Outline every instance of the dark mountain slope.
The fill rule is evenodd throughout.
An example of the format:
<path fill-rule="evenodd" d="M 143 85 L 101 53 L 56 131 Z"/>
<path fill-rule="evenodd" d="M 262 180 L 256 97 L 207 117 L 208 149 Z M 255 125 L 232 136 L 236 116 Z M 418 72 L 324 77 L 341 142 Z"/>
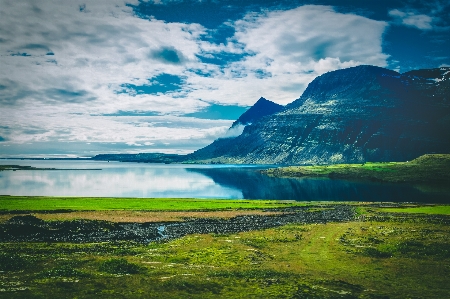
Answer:
<path fill-rule="evenodd" d="M 426 153 L 450 153 L 450 68 L 414 71 L 403 74 L 373 66 L 360 66 L 327 73 L 315 79 L 308 87 L 300 98 L 287 106 L 281 111 L 263 118 L 246 127 L 239 137 L 220 140 L 190 156 L 189 160 L 229 163 L 275 163 L 298 164 L 337 163 L 349 163 L 371 161 L 401 161 L 410 160 Z"/>
<path fill-rule="evenodd" d="M 253 106 L 239 117 L 232 125 L 232 128 L 240 124 L 243 125 L 247 125 L 253 123 L 266 116 L 271 115 L 280 111 L 283 109 L 283 106 L 275 103 L 266 99 L 261 97 Z"/>
<path fill-rule="evenodd" d="M 261 97 L 253 106 L 239 117 L 231 126 L 230 130 L 237 129 L 239 125 L 244 126 L 250 125 L 268 117 L 273 114 L 282 110 L 284 106 L 275 103 Z M 232 138 L 220 138 L 216 140 L 211 144 L 188 155 L 183 159 L 190 161 L 205 160 L 228 155 L 230 151 L 239 151 L 239 149 L 234 149 L 235 143 L 235 138 L 231 137 Z M 228 162 L 221 159 L 216 162 L 226 163 Z"/>

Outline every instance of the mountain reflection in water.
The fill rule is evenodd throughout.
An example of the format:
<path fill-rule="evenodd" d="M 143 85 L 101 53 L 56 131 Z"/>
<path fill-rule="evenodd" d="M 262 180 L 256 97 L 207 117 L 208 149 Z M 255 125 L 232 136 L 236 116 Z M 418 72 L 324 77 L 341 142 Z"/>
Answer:
<path fill-rule="evenodd" d="M 441 192 L 430 192 L 433 188 L 422 188 L 407 184 L 399 184 L 359 181 L 352 181 L 323 178 L 284 178 L 270 177 L 259 172 L 259 169 L 245 168 L 194 168 L 186 170 L 196 173 L 200 173 L 209 177 L 222 186 L 240 190 L 246 199 L 270 199 L 306 201 L 356 201 L 395 202 L 450 202 L 450 197 L 449 193 Z"/>
<path fill-rule="evenodd" d="M 424 186 L 415 186 L 404 184 L 393 184 L 310 178 L 275 178 L 261 174 L 260 170 L 270 166 L 260 165 L 197 165 L 132 163 L 97 161 L 68 161 L 0 160 L 1 165 L 20 165 L 44 168 L 55 168 L 60 170 L 34 170 L 0 171 L 0 194 L 7 195 L 42 196 L 78 196 L 101 197 L 182 198 L 264 199 L 292 200 L 303 201 L 359 201 L 424 202 L 450 202 L 450 193 L 448 189 L 437 192 L 436 187 Z"/>

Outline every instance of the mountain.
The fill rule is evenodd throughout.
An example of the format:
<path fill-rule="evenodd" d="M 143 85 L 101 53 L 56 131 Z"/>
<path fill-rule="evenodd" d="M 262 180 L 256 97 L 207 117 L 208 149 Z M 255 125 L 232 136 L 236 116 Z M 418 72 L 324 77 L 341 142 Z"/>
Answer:
<path fill-rule="evenodd" d="M 218 157 L 226 156 L 235 143 L 235 137 L 241 135 L 245 127 L 267 118 L 276 113 L 282 110 L 285 106 L 280 105 L 261 97 L 255 104 L 238 118 L 232 125 L 226 135 L 226 138 L 220 138 L 216 140 L 211 144 L 195 152 L 184 157 L 184 161 L 202 162 L 203 160 L 214 159 Z M 212 160 L 207 162 L 214 163 L 214 161 L 220 163 L 227 163 L 227 161 L 220 160 Z"/>
<path fill-rule="evenodd" d="M 301 97 L 275 113 L 266 115 L 256 120 L 252 119 L 240 135 L 236 137 L 217 140 L 210 145 L 187 156 L 187 160 L 196 162 L 225 163 L 299 164 L 354 163 L 370 161 L 406 161 L 428 153 L 450 153 L 450 68 L 444 67 L 428 70 L 417 70 L 402 74 L 376 66 L 358 66 L 322 74 L 311 82 Z"/>
<path fill-rule="evenodd" d="M 280 111 L 283 109 L 283 106 L 275 103 L 266 99 L 261 97 L 251 108 L 244 113 L 232 124 L 232 128 L 241 125 L 245 126 L 253 123 L 266 116 L 271 115 Z"/>

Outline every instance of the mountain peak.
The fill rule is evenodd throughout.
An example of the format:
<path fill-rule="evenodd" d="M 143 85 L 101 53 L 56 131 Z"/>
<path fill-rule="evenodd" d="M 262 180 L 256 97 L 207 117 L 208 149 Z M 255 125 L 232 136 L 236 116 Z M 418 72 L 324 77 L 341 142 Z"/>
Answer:
<path fill-rule="evenodd" d="M 232 128 L 240 124 L 243 125 L 247 125 L 253 123 L 257 121 L 263 117 L 279 112 L 284 106 L 275 103 L 262 97 L 260 97 L 258 101 L 250 108 L 245 112 L 233 123 Z"/>
<path fill-rule="evenodd" d="M 398 72 L 372 65 L 362 65 L 328 72 L 317 77 L 310 83 L 300 98 L 286 106 L 290 109 L 302 106 L 305 101 L 311 99 L 318 102 L 327 101 L 334 95 L 338 96 L 344 99 L 352 99 L 365 98 L 367 93 L 374 89 L 378 90 L 384 88 L 383 84 L 391 78 L 398 78 L 401 76 Z"/>

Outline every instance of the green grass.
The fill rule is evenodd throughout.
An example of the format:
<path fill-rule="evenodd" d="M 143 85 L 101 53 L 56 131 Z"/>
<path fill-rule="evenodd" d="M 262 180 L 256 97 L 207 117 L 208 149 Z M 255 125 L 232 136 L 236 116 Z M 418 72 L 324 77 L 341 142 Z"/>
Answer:
<path fill-rule="evenodd" d="M 428 223 L 424 214 L 420 220 L 390 217 L 388 221 L 357 221 L 345 223 L 310 224 L 291 224 L 277 228 L 224 235 L 191 235 L 168 242 L 155 242 L 145 245 L 128 242 L 89 244 L 51 243 L 0 243 L 0 248 L 4 260 L 20 259 L 20 265 L 13 265 L 0 274 L 0 298 L 308 298 L 312 299 L 333 298 L 361 299 L 378 298 L 446 298 L 450 292 L 449 275 L 450 263 L 449 244 L 450 227 L 444 224 Z"/>
<path fill-rule="evenodd" d="M 326 177 L 343 179 L 384 181 L 397 183 L 399 182 L 422 183 L 435 184 L 449 186 L 450 180 L 450 173 L 448 170 L 450 167 L 450 154 L 431 154 L 425 155 L 408 162 L 377 162 L 375 163 L 369 162 L 361 164 L 340 164 L 312 166 L 297 166 L 283 167 L 262 171 L 270 176 L 286 177 Z"/>
<path fill-rule="evenodd" d="M 41 242 L 22 242 L 0 243 L 0 298 L 195 298 L 274 298 L 345 299 L 446 298 L 450 292 L 450 221 L 448 205 L 396 208 L 381 208 L 377 205 L 355 205 L 363 219 L 343 223 L 311 224 L 294 223 L 276 228 L 238 233 L 190 235 L 174 240 L 141 244 L 125 241 L 81 244 Z M 218 204 L 225 200 L 145 199 L 133 199 L 137 201 L 166 203 L 171 201 Z M 285 205 L 275 201 L 239 201 L 233 200 L 224 202 L 242 204 L 248 202 L 267 207 L 269 203 Z M 62 198 L 34 198 L 20 197 L 27 201 L 43 199 L 47 205 Z M 410 211 L 423 213 L 418 215 L 393 213 L 386 216 L 378 212 Z M 87 198 L 86 200 L 114 201 L 119 199 L 99 199 Z M 3 197 L 12 200 L 21 198 Z"/>
<path fill-rule="evenodd" d="M 289 201 L 261 200 L 237 200 L 215 199 L 190 199 L 156 198 L 100 198 L 78 197 L 37 197 L 15 196 L 0 196 L 0 210 L 20 210 L 31 211 L 54 210 L 88 210 L 92 211 L 109 210 L 145 210 L 150 211 L 203 210 L 247 209 L 260 209 L 295 206 L 301 206 L 306 204 Z"/>
<path fill-rule="evenodd" d="M 446 215 L 450 215 L 450 205 L 447 205 L 443 206 L 426 206 L 414 207 L 392 208 L 384 208 L 379 211 L 381 211 L 385 212 L 400 213 L 412 213 L 425 214 Z"/>
<path fill-rule="evenodd" d="M 110 259 L 105 261 L 101 263 L 99 267 L 99 271 L 112 274 L 136 274 L 140 272 L 141 268 L 136 264 L 128 262 L 126 259 L 122 258 L 118 259 L 117 258 L 115 259 Z"/>

